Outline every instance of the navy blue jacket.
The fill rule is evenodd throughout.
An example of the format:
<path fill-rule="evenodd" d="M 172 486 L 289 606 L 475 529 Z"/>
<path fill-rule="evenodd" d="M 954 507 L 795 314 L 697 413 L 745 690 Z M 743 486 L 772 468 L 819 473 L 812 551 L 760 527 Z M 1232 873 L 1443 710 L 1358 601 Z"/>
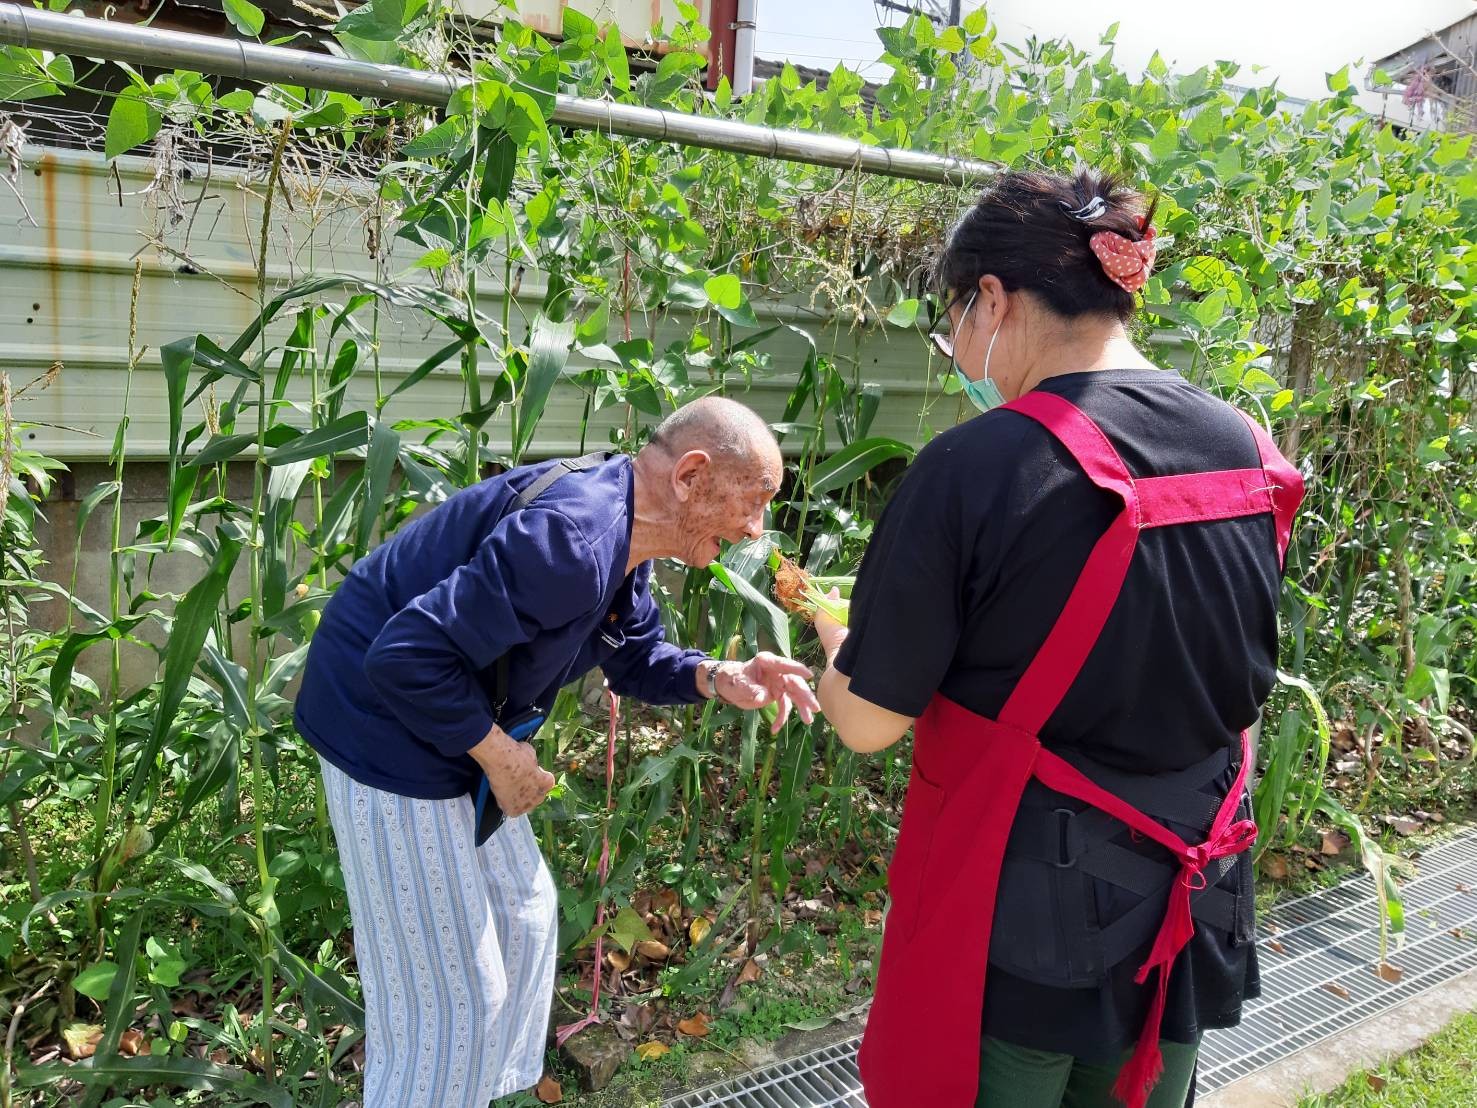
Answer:
<path fill-rule="evenodd" d="M 470 487 L 408 525 L 355 566 L 327 605 L 311 644 L 294 715 L 298 730 L 316 751 L 351 777 L 372 787 L 417 798 L 444 799 L 468 793 L 481 771 L 466 752 L 486 735 L 494 721 L 495 661 L 506 652 L 509 658 L 508 715 L 535 706 L 548 711 L 560 687 L 599 665 L 615 691 L 655 704 L 697 702 L 695 669 L 705 655 L 666 643 L 658 609 L 650 593 L 651 561 L 626 574 L 635 503 L 631 459 L 619 455 L 592 469 L 566 474 L 529 506 L 518 508 L 515 493 L 533 482 L 549 463 L 520 468 Z"/>

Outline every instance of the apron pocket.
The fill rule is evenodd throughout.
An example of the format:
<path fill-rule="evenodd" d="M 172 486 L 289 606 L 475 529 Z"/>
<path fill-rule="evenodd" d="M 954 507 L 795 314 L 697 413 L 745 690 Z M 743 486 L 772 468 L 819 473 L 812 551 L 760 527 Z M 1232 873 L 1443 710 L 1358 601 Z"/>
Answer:
<path fill-rule="evenodd" d="M 922 916 L 923 879 L 938 817 L 944 801 L 944 790 L 923 778 L 915 767 L 905 799 L 903 817 L 897 846 L 888 871 L 888 884 L 891 901 L 888 926 L 898 928 L 905 938 L 913 937 Z"/>

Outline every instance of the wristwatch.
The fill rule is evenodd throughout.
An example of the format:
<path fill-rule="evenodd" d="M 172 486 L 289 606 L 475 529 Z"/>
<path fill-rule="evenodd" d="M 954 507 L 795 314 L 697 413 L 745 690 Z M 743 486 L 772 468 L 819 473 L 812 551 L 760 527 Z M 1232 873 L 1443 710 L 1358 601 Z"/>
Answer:
<path fill-rule="evenodd" d="M 703 675 L 703 685 L 709 698 L 717 699 L 717 694 L 716 680 L 721 664 L 718 660 L 707 660 L 699 664 Z"/>

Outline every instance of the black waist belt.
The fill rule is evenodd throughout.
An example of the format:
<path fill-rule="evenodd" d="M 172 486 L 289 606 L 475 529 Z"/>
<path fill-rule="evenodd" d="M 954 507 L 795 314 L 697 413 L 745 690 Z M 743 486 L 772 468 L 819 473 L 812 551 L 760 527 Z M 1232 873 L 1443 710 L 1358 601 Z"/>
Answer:
<path fill-rule="evenodd" d="M 1108 970 L 1148 946 L 1160 926 L 1180 865 L 1161 846 L 1133 833 L 1114 817 L 1032 783 L 1014 820 L 1002 868 L 991 939 L 990 962 L 1019 977 L 1057 987 L 1083 987 L 1099 984 Z M 1150 775 L 1131 774 L 1103 767 L 1080 755 L 1062 754 L 1094 782 L 1165 825 L 1190 844 L 1203 841 L 1234 778 L 1230 752 L 1224 750 L 1180 772 Z M 1228 933 L 1233 943 L 1251 942 L 1254 928 L 1254 899 L 1250 853 L 1220 859 L 1205 871 L 1206 887 L 1191 894 L 1191 912 L 1199 925 Z M 1250 799 L 1243 796 L 1240 809 L 1249 817 Z"/>

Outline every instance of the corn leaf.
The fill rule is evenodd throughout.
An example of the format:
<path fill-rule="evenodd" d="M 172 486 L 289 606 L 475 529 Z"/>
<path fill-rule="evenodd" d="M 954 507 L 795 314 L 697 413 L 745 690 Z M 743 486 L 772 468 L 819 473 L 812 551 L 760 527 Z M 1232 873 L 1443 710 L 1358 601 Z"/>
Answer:
<path fill-rule="evenodd" d="M 39 1088 L 66 1081 L 105 1088 L 112 1085 L 128 1087 L 163 1086 L 228 1093 L 233 1097 L 274 1108 L 292 1108 L 291 1095 L 285 1087 L 272 1085 L 240 1068 L 222 1065 L 201 1059 L 162 1056 L 92 1058 L 77 1064 L 51 1063 L 43 1066 L 21 1067 L 16 1084 L 23 1088 Z"/>
<path fill-rule="evenodd" d="M 62 704 L 71 682 L 76 660 L 83 650 L 98 642 L 116 640 L 126 635 L 144 619 L 144 615 L 124 616 L 117 621 L 95 631 L 73 633 L 66 638 L 53 660 L 50 676 L 50 691 L 53 704 L 58 706 Z"/>
<path fill-rule="evenodd" d="M 852 484 L 882 462 L 899 457 L 911 458 L 914 453 L 912 446 L 894 439 L 875 437 L 854 442 L 815 467 L 811 473 L 808 488 L 813 495 L 820 495 Z"/>
<path fill-rule="evenodd" d="M 195 339 L 191 337 L 170 343 L 161 348 L 161 359 L 166 387 L 169 434 L 168 484 L 171 489 L 175 489 L 179 466 L 184 398 L 189 372 L 194 363 L 195 353 Z M 183 518 L 183 510 L 176 516 L 174 509 L 175 498 L 171 497 L 171 505 L 168 538 L 171 542 Z"/>
<path fill-rule="evenodd" d="M 323 457 L 365 445 L 369 439 L 369 425 L 367 411 L 352 412 L 317 429 L 302 434 L 267 454 L 267 464 L 276 466 Z"/>
<path fill-rule="evenodd" d="M 162 843 L 167 836 L 182 820 L 191 816 L 199 805 L 219 792 L 237 769 L 240 755 L 239 733 L 224 724 L 216 728 L 207 751 L 196 760 L 193 774 L 180 799 L 176 813 L 155 831 L 155 842 Z"/>
<path fill-rule="evenodd" d="M 533 321 L 528 369 L 525 375 L 520 403 L 517 440 L 514 445 L 514 458 L 521 458 L 531 440 L 543 412 L 548 396 L 567 363 L 575 327 L 574 321 L 553 322 L 541 313 Z"/>
<path fill-rule="evenodd" d="M 271 935 L 278 952 L 277 963 L 283 974 L 293 985 L 335 1011 L 340 1020 L 354 1027 L 364 1028 L 365 1011 L 362 1005 L 352 999 L 348 982 L 330 967 L 312 965 L 285 945 L 275 930 Z"/>
<path fill-rule="evenodd" d="M 96 1047 L 92 1061 L 95 1065 L 116 1057 L 123 1032 L 131 1022 L 134 1012 L 134 989 L 136 977 L 136 957 L 140 940 L 140 933 L 145 913 L 136 911 L 127 918 L 114 951 L 120 967 L 113 977 L 105 1009 L 104 1032 Z M 101 1084 L 93 1084 L 83 1102 L 85 1108 L 89 1108 L 101 1099 L 106 1090 Z"/>
<path fill-rule="evenodd" d="M 781 610 L 744 577 L 720 563 L 714 563 L 708 567 L 713 577 L 739 597 L 759 625 L 766 631 L 780 653 L 787 657 L 792 655 L 789 621 Z"/>
<path fill-rule="evenodd" d="M 241 541 L 220 531 L 218 548 L 206 575 L 189 589 L 175 610 L 172 628 L 164 654 L 163 678 L 160 685 L 152 729 L 136 761 L 124 804 L 125 811 L 131 809 L 141 796 L 145 784 L 151 775 L 156 757 L 173 723 L 188 686 L 196 660 L 215 621 L 216 611 L 241 550 Z"/>
<path fill-rule="evenodd" d="M 265 569 L 262 591 L 262 616 L 269 618 L 281 611 L 286 602 L 288 578 L 291 569 L 288 539 L 299 490 L 311 464 L 308 459 L 272 467 L 267 486 L 263 517 L 263 550 Z"/>
<path fill-rule="evenodd" d="M 442 347 L 425 359 L 390 391 L 388 398 L 392 398 L 414 386 L 454 355 L 466 347 L 465 340 L 459 339 Z"/>
<path fill-rule="evenodd" d="M 400 448 L 400 437 L 387 421 L 377 420 L 374 424 L 366 464 L 366 493 L 359 516 L 356 542 L 356 556 L 363 556 L 368 549 L 375 525 L 384 509 Z"/>

